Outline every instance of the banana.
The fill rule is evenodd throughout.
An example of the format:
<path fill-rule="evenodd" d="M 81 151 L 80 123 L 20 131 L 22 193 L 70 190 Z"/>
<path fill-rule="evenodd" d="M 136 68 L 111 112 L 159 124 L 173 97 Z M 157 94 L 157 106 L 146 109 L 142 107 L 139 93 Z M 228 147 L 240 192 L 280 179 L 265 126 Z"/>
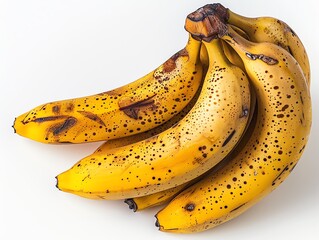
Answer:
<path fill-rule="evenodd" d="M 278 45 L 287 50 L 298 62 L 303 70 L 309 86 L 310 84 L 311 74 L 310 69 L 310 65 L 307 53 L 305 48 L 301 40 L 289 25 L 282 21 L 278 19 L 271 17 L 261 17 L 253 18 L 245 17 L 235 13 L 228 9 L 227 8 L 228 16 L 228 23 L 236 26 L 244 30 L 249 37 L 251 41 L 258 42 L 270 42 Z"/>
<path fill-rule="evenodd" d="M 311 127 L 312 116 L 311 111 L 311 97 L 305 76 L 302 69 L 296 60 L 284 49 L 273 43 L 254 43 L 244 39 L 228 26 L 225 31 L 218 33 L 219 37 L 228 43 L 239 54 L 243 61 L 248 75 L 256 91 L 258 110 L 256 124 L 248 141 L 228 165 L 184 191 L 180 194 L 156 215 L 157 219 L 156 224 L 161 231 L 176 232 L 199 232 L 214 227 L 238 216 L 248 209 L 276 188 L 286 179 L 301 157 L 306 145 Z M 216 26 L 215 29 L 225 29 L 223 26 Z M 216 25 L 223 24 L 217 20 Z"/>
<path fill-rule="evenodd" d="M 203 69 L 202 65 L 199 59 L 199 52 L 201 43 L 190 36 L 184 49 L 180 50 L 159 67 L 145 76 L 131 83 L 113 90 L 90 96 L 52 102 L 41 105 L 17 117 L 14 122 L 14 128 L 15 132 L 22 136 L 44 143 L 79 143 L 115 139 L 135 134 L 146 131 L 162 124 L 180 112 L 189 102 L 193 97 L 198 89 L 202 79 Z"/>
<path fill-rule="evenodd" d="M 206 46 L 209 56 L 210 65 L 204 81 L 201 93 L 196 103 L 189 113 L 179 122 L 171 128 L 159 134 L 145 140 L 119 148 L 108 150 L 106 154 L 94 154 L 82 159 L 71 168 L 57 176 L 57 187 L 63 191 L 91 198 L 116 199 L 130 198 L 147 195 L 174 187 L 192 180 L 210 169 L 225 157 L 239 140 L 245 128 L 250 110 L 250 89 L 248 80 L 244 72 L 239 68 L 229 63 L 225 57 L 220 42 L 216 41 Z"/>

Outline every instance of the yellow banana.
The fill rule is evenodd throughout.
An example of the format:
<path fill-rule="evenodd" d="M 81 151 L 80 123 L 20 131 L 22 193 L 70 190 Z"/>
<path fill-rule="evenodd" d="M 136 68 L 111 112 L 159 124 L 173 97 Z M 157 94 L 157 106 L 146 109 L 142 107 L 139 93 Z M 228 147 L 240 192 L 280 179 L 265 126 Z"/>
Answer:
<path fill-rule="evenodd" d="M 70 169 L 57 176 L 57 187 L 63 191 L 91 198 L 118 199 L 129 198 L 147 195 L 177 186 L 192 180 L 210 169 L 225 157 L 239 140 L 245 128 L 250 110 L 250 91 L 247 77 L 241 69 L 230 64 L 223 54 L 221 44 L 217 41 L 206 46 L 209 55 L 210 65 L 199 97 L 196 103 L 189 113 L 177 124 L 165 131 L 148 139 L 126 146 L 110 150 L 103 154 L 93 154 L 81 160 Z"/>
<path fill-rule="evenodd" d="M 14 123 L 15 132 L 25 137 L 44 143 L 79 143 L 113 139 L 127 136 L 146 131 L 160 125 L 170 119 L 184 108 L 194 96 L 199 86 L 202 79 L 202 65 L 199 59 L 199 52 L 201 43 L 190 36 L 185 48 L 175 54 L 159 67 L 145 76 L 129 84 L 113 90 L 90 96 L 47 103 L 37 107 L 28 112 L 17 117 Z"/>
<path fill-rule="evenodd" d="M 236 26 L 244 30 L 249 37 L 251 41 L 258 42 L 270 42 L 278 45 L 282 47 L 288 51 L 298 62 L 303 70 L 309 86 L 310 84 L 310 80 L 311 76 L 310 69 L 310 65 L 307 53 L 305 48 L 302 42 L 295 32 L 284 22 L 275 18 L 271 17 L 261 17 L 253 18 L 245 17 L 235 13 L 228 9 L 227 8 L 228 16 L 228 23 Z"/>
<path fill-rule="evenodd" d="M 231 162 L 218 171 L 184 191 L 179 195 L 157 214 L 157 224 L 161 231 L 180 232 L 198 232 L 214 227 L 238 216 L 276 188 L 281 183 L 286 179 L 301 157 L 307 142 L 311 126 L 311 98 L 305 76 L 297 61 L 284 49 L 272 43 L 254 43 L 246 40 L 228 27 L 225 32 L 219 33 L 220 37 L 234 48 L 243 60 L 248 75 L 256 91 L 257 97 L 258 112 L 256 125 L 248 141 Z M 217 25 L 217 29 L 225 29 Z"/>

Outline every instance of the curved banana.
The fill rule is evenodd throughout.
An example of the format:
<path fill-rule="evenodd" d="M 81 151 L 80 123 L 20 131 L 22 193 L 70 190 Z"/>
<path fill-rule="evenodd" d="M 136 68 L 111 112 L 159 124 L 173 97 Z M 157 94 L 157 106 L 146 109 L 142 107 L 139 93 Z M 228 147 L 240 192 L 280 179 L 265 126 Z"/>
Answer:
<path fill-rule="evenodd" d="M 123 147 L 109 150 L 106 154 L 93 154 L 81 160 L 70 169 L 57 176 L 57 187 L 63 191 L 91 198 L 118 199 L 129 198 L 147 195 L 180 185 L 197 177 L 211 168 L 224 158 L 237 143 L 245 128 L 250 110 L 250 91 L 247 77 L 241 69 L 230 64 L 224 55 L 219 42 L 216 41 L 206 46 L 209 55 L 210 65 L 200 95 L 196 103 L 189 113 L 177 124 L 171 128 L 151 138 Z"/>
<path fill-rule="evenodd" d="M 37 107 L 28 112 L 17 117 L 14 123 L 15 132 L 25 137 L 44 143 L 79 143 L 113 139 L 127 136 L 149 130 L 167 121 L 183 109 L 193 97 L 199 87 L 202 77 L 202 65 L 199 60 L 200 42 L 189 36 L 188 42 L 185 48 L 175 54 L 159 67 L 145 76 L 129 84 L 113 90 L 90 96 L 47 103 Z"/>
<path fill-rule="evenodd" d="M 182 232 L 198 232 L 214 227 L 238 216 L 276 188 L 281 183 L 286 179 L 299 160 L 306 146 L 311 126 L 311 101 L 309 89 L 303 72 L 297 61 L 284 49 L 272 43 L 256 43 L 250 42 L 241 37 L 229 27 L 220 37 L 233 47 L 243 60 L 248 75 L 256 90 L 258 108 L 257 123 L 247 143 L 232 160 L 232 161 L 220 170 L 182 192 L 162 210 L 157 215 L 157 224 L 161 231 Z"/>
<path fill-rule="evenodd" d="M 310 70 L 310 65 L 307 53 L 305 48 L 301 40 L 288 24 L 282 21 L 272 17 L 263 17 L 251 18 L 242 16 L 227 9 L 228 13 L 228 23 L 236 26 L 244 30 L 249 37 L 251 41 L 256 42 L 270 42 L 278 45 L 287 50 L 298 62 L 303 70 L 309 86 L 310 84 L 311 75 Z"/>

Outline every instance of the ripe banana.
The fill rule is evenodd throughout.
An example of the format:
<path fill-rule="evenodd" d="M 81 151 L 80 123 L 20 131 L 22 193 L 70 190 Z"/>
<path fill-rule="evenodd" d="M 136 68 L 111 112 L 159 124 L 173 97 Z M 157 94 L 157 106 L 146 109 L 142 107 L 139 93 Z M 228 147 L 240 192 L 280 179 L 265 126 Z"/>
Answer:
<path fill-rule="evenodd" d="M 189 102 L 193 97 L 198 89 L 202 78 L 202 65 L 199 59 L 199 51 L 201 43 L 190 36 L 188 42 L 185 48 L 175 54 L 159 67 L 145 76 L 129 84 L 113 90 L 90 96 L 47 103 L 39 106 L 16 118 L 14 125 L 15 132 L 25 137 L 44 143 L 79 143 L 113 139 L 127 136 L 146 131 L 164 123 L 182 110 Z"/>
<path fill-rule="evenodd" d="M 311 97 L 305 76 L 297 61 L 284 49 L 272 43 L 254 43 L 244 39 L 228 26 L 225 31 L 217 33 L 221 38 L 233 47 L 243 60 L 248 75 L 256 90 L 258 110 L 257 123 L 247 143 L 233 160 L 220 170 L 182 192 L 162 210 L 157 215 L 157 224 L 161 231 L 180 232 L 196 232 L 205 230 L 223 223 L 239 215 L 272 191 L 285 180 L 296 165 L 304 150 L 307 142 L 311 126 Z M 215 29 L 226 29 L 222 26 L 216 26 Z M 217 20 L 216 25 L 223 24 Z"/>
<path fill-rule="evenodd" d="M 206 45 L 209 56 L 210 65 L 199 97 L 196 103 L 189 113 L 179 122 L 171 128 L 159 134 L 145 140 L 119 148 L 109 150 L 104 154 L 93 154 L 81 160 L 70 169 L 57 176 L 57 187 L 63 191 L 91 198 L 118 199 L 129 198 L 147 195 L 177 186 L 192 180 L 210 169 L 225 157 L 236 144 L 242 135 L 245 128 L 250 110 L 250 90 L 248 79 L 241 69 L 229 63 L 224 54 L 220 42 L 216 41 Z"/>

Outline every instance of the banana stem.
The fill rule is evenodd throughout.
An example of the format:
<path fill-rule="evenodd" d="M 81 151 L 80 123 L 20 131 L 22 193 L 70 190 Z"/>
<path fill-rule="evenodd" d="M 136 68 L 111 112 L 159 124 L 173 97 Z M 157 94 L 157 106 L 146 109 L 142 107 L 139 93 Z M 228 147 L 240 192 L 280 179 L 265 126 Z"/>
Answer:
<path fill-rule="evenodd" d="M 226 29 L 226 24 L 228 17 L 227 9 L 220 4 L 208 4 L 202 7 L 191 13 L 187 17 L 185 23 L 185 30 L 189 32 L 194 38 L 202 40 L 209 42 L 213 39 L 225 34 Z"/>

